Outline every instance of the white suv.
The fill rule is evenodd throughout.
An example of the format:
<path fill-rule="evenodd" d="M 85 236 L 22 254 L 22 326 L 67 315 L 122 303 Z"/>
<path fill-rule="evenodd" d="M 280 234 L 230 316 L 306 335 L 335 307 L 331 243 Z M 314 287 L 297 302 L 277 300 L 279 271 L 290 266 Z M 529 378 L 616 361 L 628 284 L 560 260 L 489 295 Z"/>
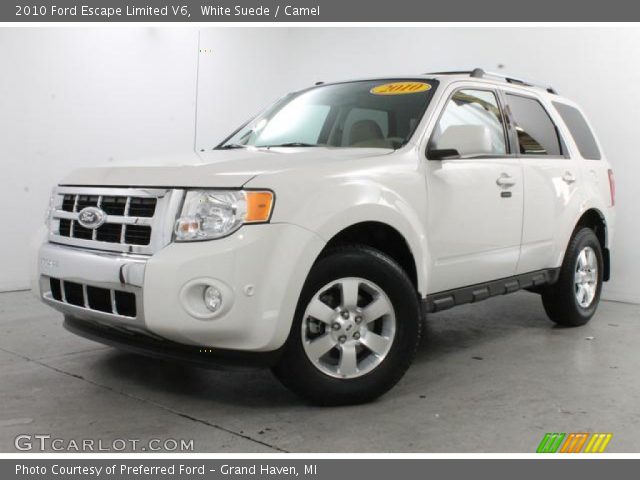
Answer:
<path fill-rule="evenodd" d="M 42 300 L 65 315 L 65 327 L 79 335 L 133 351 L 200 364 L 268 365 L 289 388 L 318 404 L 343 404 L 367 401 L 390 389 L 409 367 L 420 342 L 423 314 L 524 289 L 541 294 L 548 317 L 565 327 L 585 324 L 597 310 L 602 284 L 609 276 L 609 249 L 614 223 L 614 186 L 611 168 L 580 109 L 550 88 L 477 70 L 321 84 L 287 95 L 212 149 L 172 160 L 77 170 L 61 182 L 52 195 L 48 225 L 39 248 L 34 279 Z"/>

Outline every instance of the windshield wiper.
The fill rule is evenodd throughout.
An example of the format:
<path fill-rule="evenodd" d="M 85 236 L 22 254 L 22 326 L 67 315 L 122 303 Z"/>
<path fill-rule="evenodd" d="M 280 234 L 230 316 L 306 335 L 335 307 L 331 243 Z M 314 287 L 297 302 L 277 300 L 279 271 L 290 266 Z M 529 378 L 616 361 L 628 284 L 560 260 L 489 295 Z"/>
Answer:
<path fill-rule="evenodd" d="M 245 145 L 233 143 L 229 144 L 226 144 L 219 147 L 217 148 L 220 149 L 232 149 L 247 148 L 247 146 Z"/>
<path fill-rule="evenodd" d="M 317 147 L 321 145 L 301 142 L 289 142 L 287 143 L 268 145 L 262 146 L 262 148 L 267 148 L 286 147 Z"/>

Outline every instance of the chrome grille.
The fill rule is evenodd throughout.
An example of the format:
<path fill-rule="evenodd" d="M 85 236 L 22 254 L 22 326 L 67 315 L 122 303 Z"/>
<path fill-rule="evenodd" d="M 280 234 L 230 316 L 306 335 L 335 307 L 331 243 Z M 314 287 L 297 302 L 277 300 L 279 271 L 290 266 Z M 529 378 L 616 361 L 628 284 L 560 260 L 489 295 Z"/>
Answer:
<path fill-rule="evenodd" d="M 58 187 L 55 194 L 50 226 L 50 242 L 101 250 L 146 254 L 151 254 L 163 247 L 170 241 L 176 213 L 182 197 L 182 190 L 126 188 Z M 96 228 L 86 228 L 78 221 L 80 212 L 87 207 L 99 208 L 105 215 L 104 223 Z"/>

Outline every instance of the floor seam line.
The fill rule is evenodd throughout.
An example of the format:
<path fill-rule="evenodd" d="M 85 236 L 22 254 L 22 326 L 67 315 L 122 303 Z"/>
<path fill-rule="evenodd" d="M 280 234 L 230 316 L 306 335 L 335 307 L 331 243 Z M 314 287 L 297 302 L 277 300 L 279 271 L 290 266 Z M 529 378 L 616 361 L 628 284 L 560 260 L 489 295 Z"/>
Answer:
<path fill-rule="evenodd" d="M 107 346 L 103 347 L 99 347 L 89 348 L 82 350 L 73 351 L 61 354 L 47 355 L 40 357 L 36 357 L 32 360 L 40 361 L 56 359 L 60 359 L 72 356 L 96 352 L 104 350 L 108 350 L 111 348 Z"/>
<path fill-rule="evenodd" d="M 194 422 L 200 423 L 207 426 L 261 445 L 282 453 L 291 453 L 286 450 L 227 428 L 193 416 L 165 406 L 153 401 L 136 396 L 86 378 L 80 375 L 71 373 L 29 357 L 0 347 L 0 351 L 16 356 L 26 361 L 31 362 L 61 374 L 84 381 L 99 388 L 103 389 L 140 402 L 149 404 L 169 413 L 173 414 Z"/>

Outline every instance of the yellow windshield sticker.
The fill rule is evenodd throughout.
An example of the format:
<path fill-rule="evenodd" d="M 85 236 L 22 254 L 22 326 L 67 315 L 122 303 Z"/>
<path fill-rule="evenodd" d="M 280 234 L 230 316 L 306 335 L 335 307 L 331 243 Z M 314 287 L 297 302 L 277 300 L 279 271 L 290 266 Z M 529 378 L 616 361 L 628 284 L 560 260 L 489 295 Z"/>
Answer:
<path fill-rule="evenodd" d="M 377 95 L 396 95 L 417 93 L 426 91 L 430 89 L 432 85 L 422 82 L 394 82 L 376 86 L 370 90 L 370 93 Z"/>

